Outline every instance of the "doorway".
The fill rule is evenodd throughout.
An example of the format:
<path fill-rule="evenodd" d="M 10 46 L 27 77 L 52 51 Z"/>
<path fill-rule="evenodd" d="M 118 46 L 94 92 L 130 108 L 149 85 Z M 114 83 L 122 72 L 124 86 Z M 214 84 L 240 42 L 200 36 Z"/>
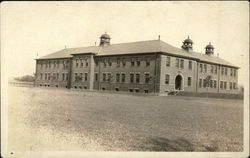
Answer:
<path fill-rule="evenodd" d="M 182 76 L 181 75 L 177 75 L 175 79 L 175 89 L 177 90 L 181 90 L 182 88 Z"/>

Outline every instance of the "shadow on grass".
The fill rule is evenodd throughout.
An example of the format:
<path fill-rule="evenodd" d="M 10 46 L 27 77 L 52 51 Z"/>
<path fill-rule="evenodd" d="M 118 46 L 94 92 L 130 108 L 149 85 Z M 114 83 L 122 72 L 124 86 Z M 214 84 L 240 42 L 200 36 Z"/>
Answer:
<path fill-rule="evenodd" d="M 195 150 L 194 145 L 187 140 L 182 138 L 180 139 L 172 140 L 165 138 L 158 137 L 156 138 L 151 138 L 147 139 L 143 146 L 141 146 L 139 150 L 144 151 L 193 151 Z"/>

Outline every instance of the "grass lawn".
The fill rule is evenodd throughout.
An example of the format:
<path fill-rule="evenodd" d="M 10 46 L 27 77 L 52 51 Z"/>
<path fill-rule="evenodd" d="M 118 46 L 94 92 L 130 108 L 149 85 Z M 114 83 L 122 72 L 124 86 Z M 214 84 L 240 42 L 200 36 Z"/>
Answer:
<path fill-rule="evenodd" d="M 41 151 L 46 150 L 70 150 L 93 151 L 243 151 L 243 100 L 199 98 L 195 97 L 163 96 L 135 96 L 123 94 L 112 94 L 108 93 L 75 91 L 65 89 L 45 88 L 23 87 L 17 87 L 9 86 L 8 125 L 9 130 L 8 143 L 9 150 L 37 150 Z"/>

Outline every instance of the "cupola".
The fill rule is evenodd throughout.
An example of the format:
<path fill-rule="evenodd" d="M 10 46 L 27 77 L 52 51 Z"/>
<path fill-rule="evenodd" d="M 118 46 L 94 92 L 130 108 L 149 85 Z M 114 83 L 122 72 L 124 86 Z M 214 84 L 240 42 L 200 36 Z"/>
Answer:
<path fill-rule="evenodd" d="M 189 37 L 188 35 L 188 38 L 184 40 L 182 47 L 182 49 L 183 49 L 187 51 L 192 51 L 193 49 L 193 42 Z"/>
<path fill-rule="evenodd" d="M 214 47 L 211 43 L 210 41 L 209 43 L 205 48 L 205 54 L 208 55 L 214 55 Z"/>
<path fill-rule="evenodd" d="M 110 39 L 111 39 L 109 35 L 105 32 L 105 33 L 101 35 L 100 40 L 100 46 L 105 46 L 110 45 Z"/>

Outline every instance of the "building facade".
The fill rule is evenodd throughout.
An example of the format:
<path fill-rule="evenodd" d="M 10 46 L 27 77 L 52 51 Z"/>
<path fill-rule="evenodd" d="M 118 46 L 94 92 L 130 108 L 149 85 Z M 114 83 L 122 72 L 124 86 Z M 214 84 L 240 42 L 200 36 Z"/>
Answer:
<path fill-rule="evenodd" d="M 75 48 L 67 48 L 40 58 L 36 60 L 36 86 L 55 87 L 60 87 L 80 89 L 119 91 L 124 91 L 134 93 L 149 93 L 166 94 L 172 91 L 181 91 L 203 93 L 201 92 L 220 93 L 237 93 L 238 71 L 238 67 L 214 55 L 214 47 L 209 43 L 205 48 L 205 54 L 193 52 L 193 41 L 188 37 L 183 43 L 182 48 L 177 48 L 166 43 L 160 40 L 155 40 L 116 44 L 110 44 L 110 36 L 105 33 L 100 38 L 100 42 L 99 46 L 95 46 Z"/>

